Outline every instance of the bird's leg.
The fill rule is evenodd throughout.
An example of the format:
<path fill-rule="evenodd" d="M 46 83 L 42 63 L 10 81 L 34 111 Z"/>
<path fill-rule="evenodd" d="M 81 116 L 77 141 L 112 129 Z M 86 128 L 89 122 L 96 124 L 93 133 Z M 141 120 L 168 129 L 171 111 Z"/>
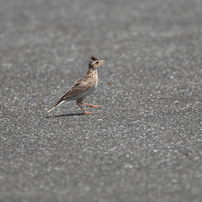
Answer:
<path fill-rule="evenodd" d="M 100 105 L 96 105 L 84 103 L 79 103 L 85 105 L 90 106 L 90 108 L 88 108 L 89 110 L 92 106 L 94 108 L 102 107 Z"/>
<path fill-rule="evenodd" d="M 86 112 L 87 108 L 86 110 L 80 105 L 82 104 L 78 99 L 77 102 L 76 102 L 78 106 L 82 109 L 84 114 L 94 114 L 91 112 Z M 91 107 L 90 106 L 90 108 L 91 108 Z"/>

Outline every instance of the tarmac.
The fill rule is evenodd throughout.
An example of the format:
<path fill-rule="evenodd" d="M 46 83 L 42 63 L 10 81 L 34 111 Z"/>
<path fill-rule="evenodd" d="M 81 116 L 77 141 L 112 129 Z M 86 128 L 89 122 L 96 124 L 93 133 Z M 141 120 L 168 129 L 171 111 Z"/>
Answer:
<path fill-rule="evenodd" d="M 56 0 L 0 0 L 0 82 L 1 86 L 0 113 L 0 149 L 1 153 L 0 172 L 0 202 L 7 202 L 171 202 L 202 202 L 202 58 L 202 0 L 170 0 L 166 1 L 156 0 L 109 0 L 94 1 L 90 0 Z M 78 115 L 81 111 L 74 101 L 64 103 L 48 114 L 46 110 L 72 86 L 75 80 L 84 77 L 87 71 L 90 55 L 106 61 L 99 69 L 99 81 L 98 90 L 86 98 L 85 102 L 103 106 L 92 110 L 93 115 Z"/>

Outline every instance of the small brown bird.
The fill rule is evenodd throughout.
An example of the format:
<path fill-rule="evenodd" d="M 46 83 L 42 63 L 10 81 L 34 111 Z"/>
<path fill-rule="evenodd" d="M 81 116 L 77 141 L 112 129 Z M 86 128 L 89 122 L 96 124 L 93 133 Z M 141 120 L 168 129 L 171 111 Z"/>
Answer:
<path fill-rule="evenodd" d="M 96 58 L 93 56 L 91 56 L 89 64 L 89 68 L 87 73 L 85 77 L 81 79 L 76 81 L 74 85 L 67 91 L 65 95 L 60 98 L 53 106 L 48 109 L 48 113 L 49 112 L 55 108 L 58 105 L 64 102 L 65 101 L 76 100 L 77 105 L 83 110 L 83 114 L 92 114 L 92 112 L 88 112 L 86 111 L 93 107 L 95 108 L 100 107 L 99 105 L 95 105 L 84 103 L 83 102 L 84 98 L 90 94 L 97 88 L 98 80 L 98 74 L 97 69 L 100 65 L 104 64 L 104 60 L 100 60 Z M 84 105 L 90 106 L 89 108 L 85 109 L 81 106 Z"/>

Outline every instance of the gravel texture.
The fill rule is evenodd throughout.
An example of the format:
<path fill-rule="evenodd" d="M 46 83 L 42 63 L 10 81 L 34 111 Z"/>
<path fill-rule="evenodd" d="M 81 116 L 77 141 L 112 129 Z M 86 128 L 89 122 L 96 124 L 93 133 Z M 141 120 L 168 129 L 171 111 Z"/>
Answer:
<path fill-rule="evenodd" d="M 1 86 L 0 115 L 1 164 L 0 169 L 0 202 L 7 202 L 147 202 L 202 202 L 202 61 L 202 1 L 198 0 L 151 0 L 102 0 L 98 1 L 88 0 L 0 0 L 0 82 Z M 99 90 L 86 98 L 86 102 L 102 105 L 102 108 L 92 109 L 93 115 L 77 115 L 80 110 L 74 102 L 67 102 L 47 115 L 45 109 L 54 103 L 75 81 L 86 74 L 90 54 L 106 61 L 99 69 Z"/>

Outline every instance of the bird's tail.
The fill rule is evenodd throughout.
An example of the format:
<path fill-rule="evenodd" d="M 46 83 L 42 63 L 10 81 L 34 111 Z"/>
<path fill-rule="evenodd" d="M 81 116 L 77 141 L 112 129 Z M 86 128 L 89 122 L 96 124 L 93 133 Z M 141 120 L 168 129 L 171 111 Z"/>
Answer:
<path fill-rule="evenodd" d="M 54 105 L 50 107 L 47 111 L 48 112 L 52 111 L 56 106 L 63 103 L 64 102 L 63 97 L 59 99 Z"/>

